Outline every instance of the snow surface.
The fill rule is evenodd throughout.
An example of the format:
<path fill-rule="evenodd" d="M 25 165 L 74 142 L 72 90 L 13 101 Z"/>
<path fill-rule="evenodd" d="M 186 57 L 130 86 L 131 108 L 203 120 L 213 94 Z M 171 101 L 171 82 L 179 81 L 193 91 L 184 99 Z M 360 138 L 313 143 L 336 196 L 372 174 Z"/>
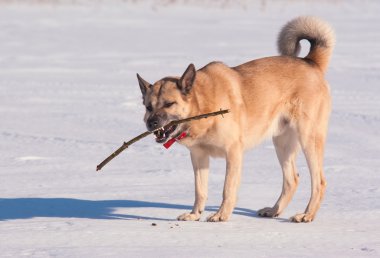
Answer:
<path fill-rule="evenodd" d="M 287 257 L 380 257 L 380 179 L 379 175 L 380 131 L 380 1 L 262 1 L 230 2 L 170 1 L 149 2 L 125 1 L 60 1 L 59 5 L 48 1 L 34 1 L 30 4 L 0 2 L 0 257 Z M 238 204 L 230 221 L 225 223 L 207 223 L 203 220 L 220 205 L 224 177 L 224 160 L 212 160 L 207 211 L 201 222 L 176 222 L 175 217 L 191 208 L 193 201 L 193 175 L 187 149 L 177 145 L 166 151 L 149 137 L 137 143 L 106 166 L 100 174 L 95 172 L 95 166 L 125 141 L 144 131 L 143 108 L 135 75 L 137 71 L 147 80 L 154 81 L 167 75 L 180 75 L 191 61 L 199 68 L 212 60 L 220 60 L 232 66 L 260 57 L 276 55 L 276 36 L 281 26 L 291 18 L 306 14 L 317 15 L 327 20 L 336 29 L 337 44 L 327 76 L 333 94 L 333 107 L 325 163 L 328 186 L 326 196 L 315 221 L 308 224 L 289 223 L 288 218 L 306 207 L 310 194 L 310 180 L 302 155 L 298 163 L 301 180 L 298 191 L 287 210 L 277 219 L 257 218 L 256 210 L 274 204 L 281 190 L 282 177 L 272 144 L 269 140 L 246 154 Z"/>

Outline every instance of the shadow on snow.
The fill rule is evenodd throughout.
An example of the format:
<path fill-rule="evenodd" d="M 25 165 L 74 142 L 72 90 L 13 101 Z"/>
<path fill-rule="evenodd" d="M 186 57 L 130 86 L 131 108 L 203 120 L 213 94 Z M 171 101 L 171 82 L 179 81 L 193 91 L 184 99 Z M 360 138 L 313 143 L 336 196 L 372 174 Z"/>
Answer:
<path fill-rule="evenodd" d="M 19 219 L 27 219 L 37 217 L 49 217 L 72 218 L 105 219 L 134 219 L 157 220 L 161 220 L 170 221 L 175 219 L 160 218 L 127 214 L 118 214 L 114 212 L 119 208 L 153 208 L 174 209 L 191 211 L 192 207 L 191 206 L 175 204 L 155 202 L 151 202 L 132 200 L 95 200 L 97 201 L 65 198 L 0 198 L 0 221 Z M 253 210 L 236 207 L 234 213 L 235 214 L 252 217 L 257 217 L 257 212 Z M 216 206 L 210 206 L 205 209 L 208 211 L 217 211 L 218 207 Z"/>

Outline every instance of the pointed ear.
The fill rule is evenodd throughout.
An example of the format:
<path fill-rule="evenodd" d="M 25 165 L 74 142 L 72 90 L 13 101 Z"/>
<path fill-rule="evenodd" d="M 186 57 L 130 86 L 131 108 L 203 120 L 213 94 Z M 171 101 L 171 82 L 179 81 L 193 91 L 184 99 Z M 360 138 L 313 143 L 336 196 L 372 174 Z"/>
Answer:
<path fill-rule="evenodd" d="M 137 76 L 140 88 L 143 95 L 144 97 L 145 95 L 147 90 L 150 86 L 151 84 L 146 81 L 137 73 Z"/>
<path fill-rule="evenodd" d="M 178 82 L 178 87 L 184 95 L 187 95 L 190 91 L 193 85 L 196 75 L 196 70 L 194 65 L 192 64 L 190 64 L 187 68 L 183 75 L 181 77 Z"/>

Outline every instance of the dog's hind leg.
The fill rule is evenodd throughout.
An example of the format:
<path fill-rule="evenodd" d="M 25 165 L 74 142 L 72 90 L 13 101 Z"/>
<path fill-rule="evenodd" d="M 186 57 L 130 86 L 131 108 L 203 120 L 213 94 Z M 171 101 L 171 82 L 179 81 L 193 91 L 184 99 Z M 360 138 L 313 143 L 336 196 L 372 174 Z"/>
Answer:
<path fill-rule="evenodd" d="M 177 218 L 178 220 L 191 221 L 195 221 L 199 220 L 203 211 L 204 211 L 208 193 L 208 184 L 209 162 L 209 156 L 202 151 L 198 149 L 191 151 L 191 158 L 194 171 L 195 183 L 195 200 L 194 204 L 193 209 L 190 213 L 185 213 L 181 215 Z"/>
<path fill-rule="evenodd" d="M 286 208 L 293 196 L 297 188 L 298 184 L 298 175 L 295 162 L 296 157 L 299 147 L 298 139 L 296 130 L 288 125 L 287 125 L 282 134 L 278 136 L 273 137 L 273 141 L 276 151 L 277 156 L 281 166 L 283 174 L 283 185 L 281 194 L 275 205 L 272 207 L 267 207 L 262 209 L 258 211 L 258 215 L 264 217 L 276 217 Z"/>
<path fill-rule="evenodd" d="M 324 149 L 327 127 L 327 118 L 323 116 L 323 111 L 317 123 L 312 123 L 311 121 L 305 122 L 299 125 L 299 135 L 302 148 L 305 155 L 310 173 L 311 181 L 311 197 L 308 205 L 304 213 L 298 214 L 290 218 L 292 222 L 312 222 L 319 208 L 325 192 L 326 186 L 326 182 L 323 170 L 323 161 Z"/>

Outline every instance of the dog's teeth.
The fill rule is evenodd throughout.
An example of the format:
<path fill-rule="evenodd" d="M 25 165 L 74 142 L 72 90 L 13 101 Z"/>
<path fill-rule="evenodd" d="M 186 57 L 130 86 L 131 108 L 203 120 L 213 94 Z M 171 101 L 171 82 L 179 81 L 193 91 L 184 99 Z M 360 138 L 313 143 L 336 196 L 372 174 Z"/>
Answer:
<path fill-rule="evenodd" d="M 161 138 L 162 138 L 165 132 L 163 129 L 164 128 L 161 128 L 159 129 L 155 132 L 156 138 L 160 139 Z"/>

